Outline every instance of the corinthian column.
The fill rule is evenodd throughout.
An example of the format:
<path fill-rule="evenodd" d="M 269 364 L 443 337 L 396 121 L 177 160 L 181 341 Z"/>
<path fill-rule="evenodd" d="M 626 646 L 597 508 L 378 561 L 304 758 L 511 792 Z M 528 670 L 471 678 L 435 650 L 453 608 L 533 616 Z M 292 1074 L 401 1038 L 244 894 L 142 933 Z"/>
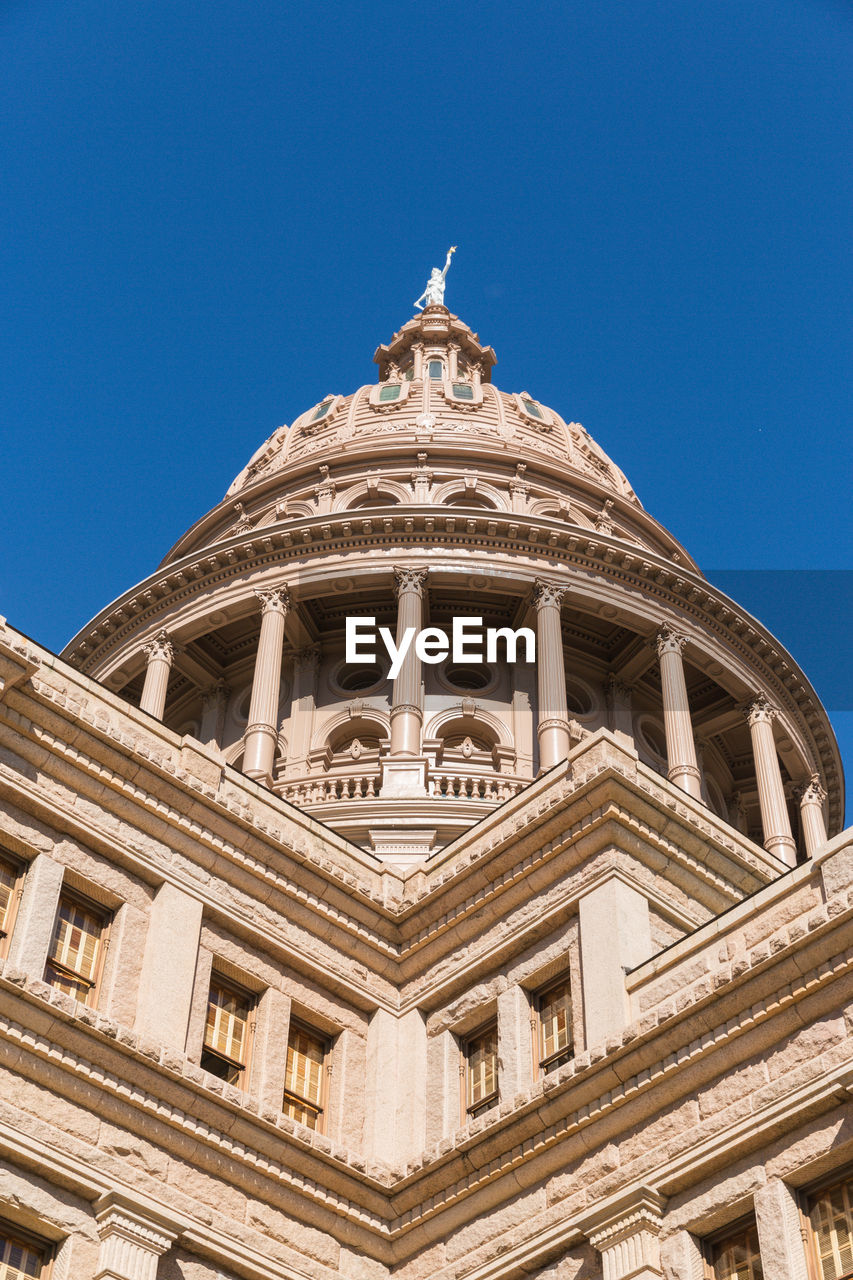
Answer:
<path fill-rule="evenodd" d="M 261 605 L 262 617 L 259 642 L 254 673 L 248 723 L 245 738 L 243 772 L 266 785 L 271 784 L 278 728 L 278 715 L 285 620 L 289 607 L 289 594 L 285 586 L 269 590 L 255 590 Z"/>
<path fill-rule="evenodd" d="M 701 778 L 697 761 L 681 651 L 687 639 L 666 623 L 656 634 L 656 645 L 659 658 L 668 766 L 668 779 L 697 799 L 701 799 Z"/>
<path fill-rule="evenodd" d="M 807 856 L 812 858 L 827 842 L 827 834 L 824 816 L 824 806 L 826 799 L 826 792 L 815 774 L 800 792 L 800 813 Z"/>
<path fill-rule="evenodd" d="M 421 664 L 412 641 L 407 651 L 399 673 L 393 684 L 391 713 L 390 758 L 415 758 L 420 755 L 423 714 L 421 704 Z M 398 606 L 396 641 L 399 648 L 407 628 L 414 628 L 416 635 L 422 629 L 424 588 L 427 577 L 427 568 L 406 568 L 394 567 L 394 575 Z"/>
<path fill-rule="evenodd" d="M 168 683 L 174 654 L 174 647 L 165 630 L 161 630 L 142 648 L 147 658 L 147 665 L 143 689 L 140 701 L 140 708 L 161 721 L 164 713 Z"/>
<path fill-rule="evenodd" d="M 562 599 L 567 588 L 537 578 L 534 585 L 534 601 L 537 617 L 538 740 L 541 770 L 546 770 L 567 757 L 570 747 L 560 613 Z"/>
<path fill-rule="evenodd" d="M 764 695 L 758 695 L 748 707 L 746 714 L 751 733 L 765 848 L 791 867 L 796 866 L 796 846 L 792 834 L 772 726 L 776 712 Z"/>

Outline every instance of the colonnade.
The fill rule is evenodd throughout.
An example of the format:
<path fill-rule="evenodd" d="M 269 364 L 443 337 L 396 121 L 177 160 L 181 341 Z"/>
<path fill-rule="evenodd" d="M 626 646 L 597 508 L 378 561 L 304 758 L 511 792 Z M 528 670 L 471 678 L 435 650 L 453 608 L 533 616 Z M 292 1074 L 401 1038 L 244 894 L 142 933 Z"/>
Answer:
<path fill-rule="evenodd" d="M 244 746 L 243 772 L 256 780 L 271 785 L 278 734 L 278 710 L 286 617 L 290 607 L 289 591 L 285 586 L 255 591 L 261 607 L 261 625 Z M 537 643 L 538 740 L 541 771 L 549 770 L 568 756 L 571 743 L 561 626 L 561 608 L 568 586 L 537 578 L 533 589 Z M 668 778 L 693 798 L 701 799 L 702 780 L 697 757 L 683 662 L 686 637 L 666 623 L 654 635 L 660 673 Z M 793 838 L 773 729 L 776 711 L 764 695 L 758 695 L 743 708 L 751 736 L 765 848 L 790 867 L 796 865 L 796 842 Z M 421 758 L 423 721 L 422 664 L 413 644 L 408 648 L 392 692 L 389 764 L 404 769 Z M 140 708 L 162 720 L 175 645 L 164 630 L 143 647 L 148 660 Z M 428 569 L 394 567 L 394 584 L 398 602 L 397 644 L 407 629 L 422 630 Z M 824 813 L 825 794 L 816 775 L 798 792 L 807 856 L 811 856 L 827 842 Z"/>

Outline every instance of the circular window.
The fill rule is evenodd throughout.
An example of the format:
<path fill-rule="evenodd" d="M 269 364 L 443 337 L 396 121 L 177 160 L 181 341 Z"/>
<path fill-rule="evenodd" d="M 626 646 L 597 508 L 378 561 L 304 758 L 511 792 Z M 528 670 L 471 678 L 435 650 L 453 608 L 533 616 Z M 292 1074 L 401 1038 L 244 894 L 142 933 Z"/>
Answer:
<path fill-rule="evenodd" d="M 379 686 L 384 680 L 384 674 L 381 667 L 377 664 L 344 664 L 335 674 L 335 682 L 340 690 L 347 693 L 361 693 L 371 691 Z"/>
<path fill-rule="evenodd" d="M 648 749 L 662 762 L 666 762 L 666 745 L 665 734 L 662 728 L 649 718 L 644 718 L 638 725 L 641 738 Z"/>
<path fill-rule="evenodd" d="M 566 679 L 566 694 L 567 708 L 570 715 L 584 718 L 592 713 L 594 706 L 593 696 L 579 681 Z"/>
<path fill-rule="evenodd" d="M 482 666 L 455 664 L 445 668 L 444 675 L 447 682 L 457 689 L 467 692 L 483 691 L 492 683 L 492 674 L 489 668 Z"/>

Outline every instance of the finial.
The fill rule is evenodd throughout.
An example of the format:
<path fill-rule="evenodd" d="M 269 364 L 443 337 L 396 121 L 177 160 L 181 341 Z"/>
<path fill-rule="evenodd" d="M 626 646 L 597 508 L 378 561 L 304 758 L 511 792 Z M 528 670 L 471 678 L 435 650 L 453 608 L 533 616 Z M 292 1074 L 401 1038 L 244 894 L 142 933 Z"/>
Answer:
<path fill-rule="evenodd" d="M 451 246 L 447 254 L 443 271 L 436 267 L 432 269 L 431 274 L 424 291 L 414 305 L 417 309 L 422 311 L 425 306 L 438 305 L 444 305 L 445 283 L 446 277 L 451 261 L 452 255 L 456 252 L 457 246 Z"/>

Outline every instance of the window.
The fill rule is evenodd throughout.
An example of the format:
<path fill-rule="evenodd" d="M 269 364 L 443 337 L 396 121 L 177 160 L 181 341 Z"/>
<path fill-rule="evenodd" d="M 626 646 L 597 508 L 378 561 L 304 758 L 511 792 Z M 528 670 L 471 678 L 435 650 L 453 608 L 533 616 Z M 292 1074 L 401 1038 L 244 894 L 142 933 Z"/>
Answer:
<path fill-rule="evenodd" d="M 317 406 L 310 421 L 315 422 L 326 416 L 330 409 L 333 402 L 331 398 L 330 398 Z"/>
<path fill-rule="evenodd" d="M 531 416 L 539 420 L 543 420 L 543 416 L 540 408 L 538 404 L 525 396 L 522 401 L 524 410 Z"/>
<path fill-rule="evenodd" d="M 497 1023 L 493 1022 L 465 1040 L 463 1044 L 463 1052 L 465 1083 L 465 1108 L 468 1116 L 473 1118 L 498 1104 L 497 1036 Z"/>
<path fill-rule="evenodd" d="M 7 953 L 9 938 L 11 934 L 17 909 L 21 876 L 20 868 L 5 859 L 0 859 L 0 959 Z"/>
<path fill-rule="evenodd" d="M 380 388 L 379 395 L 379 402 L 391 402 L 398 399 L 402 389 L 400 384 L 385 384 Z"/>
<path fill-rule="evenodd" d="M 842 1280 L 853 1275 L 853 1174 L 845 1181 L 826 1188 L 809 1199 L 809 1222 L 812 1248 L 820 1280 Z"/>
<path fill-rule="evenodd" d="M 329 1041 L 314 1030 L 298 1023 L 291 1023 L 288 1039 L 284 1101 L 284 1114 L 310 1128 L 322 1130 Z"/>
<path fill-rule="evenodd" d="M 249 993 L 221 980 L 215 973 L 210 987 L 201 1066 L 212 1074 L 233 1085 L 241 1085 L 247 1075 L 253 1002 Z"/>
<path fill-rule="evenodd" d="M 760 1256 L 757 1232 L 754 1224 L 750 1223 L 710 1244 L 706 1252 L 708 1263 L 706 1274 L 710 1280 L 764 1280 Z"/>
<path fill-rule="evenodd" d="M 539 1069 L 543 1074 L 570 1060 L 573 1054 L 572 1011 L 570 984 L 568 978 L 563 978 L 536 995 L 534 1024 L 537 1046 L 536 1050 Z"/>
<path fill-rule="evenodd" d="M 93 1008 L 96 1003 L 98 986 L 106 944 L 107 916 L 85 900 L 64 893 L 61 898 L 45 973 L 45 981 Z"/>
<path fill-rule="evenodd" d="M 441 380 L 443 377 L 443 366 L 441 360 L 434 359 L 428 361 L 428 375 L 431 380 Z"/>
<path fill-rule="evenodd" d="M 4 1224 L 0 1224 L 0 1280 L 22 1280 L 27 1277 L 41 1277 L 45 1274 L 46 1249 L 27 1237 Z"/>
<path fill-rule="evenodd" d="M 474 390 L 472 385 L 465 383 L 454 383 L 452 387 L 453 398 L 460 400 L 469 401 L 474 401 Z"/>

